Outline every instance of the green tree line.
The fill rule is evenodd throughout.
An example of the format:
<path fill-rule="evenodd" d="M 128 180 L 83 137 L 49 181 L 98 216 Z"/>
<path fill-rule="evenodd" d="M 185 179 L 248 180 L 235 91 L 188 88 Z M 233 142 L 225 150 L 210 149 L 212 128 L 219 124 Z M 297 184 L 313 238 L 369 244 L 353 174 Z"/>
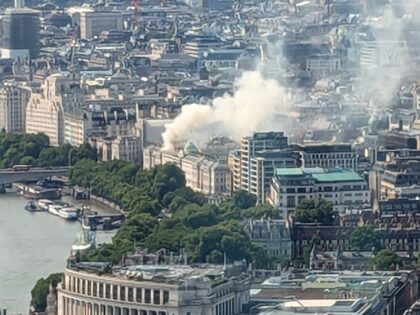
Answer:
<path fill-rule="evenodd" d="M 3 131 L 0 134 L 0 168 L 7 168 L 17 164 L 21 164 L 44 167 L 51 166 L 64 166 L 68 165 L 69 159 L 72 164 L 79 160 L 84 159 L 88 159 L 97 160 L 97 155 L 96 150 L 86 143 L 77 148 L 73 147 L 68 144 L 64 144 L 58 147 L 50 147 L 49 137 L 44 134 L 21 134 L 7 133 Z"/>
<path fill-rule="evenodd" d="M 255 261 L 260 267 L 269 265 L 276 259 L 267 256 L 260 247 L 253 244 L 241 225 L 242 219 L 266 216 L 277 218 L 279 213 L 270 207 L 264 206 L 255 207 L 256 201 L 254 197 L 242 191 L 227 199 L 218 206 L 206 203 L 204 197 L 185 186 L 185 175 L 176 165 L 167 164 L 142 172 L 138 166 L 132 163 L 120 161 L 112 161 L 99 165 L 92 161 L 84 160 L 77 163 L 69 174 L 73 184 L 91 188 L 93 192 L 111 199 L 129 212 L 128 217 L 113 238 L 112 244 L 104 244 L 82 256 L 81 260 L 119 262 L 125 253 L 132 251 L 135 247 L 146 248 L 152 251 L 164 248 L 178 253 L 183 249 L 187 250 L 189 262 L 203 262 L 222 263 L 225 252 L 229 261 L 246 259 L 248 262 Z"/>

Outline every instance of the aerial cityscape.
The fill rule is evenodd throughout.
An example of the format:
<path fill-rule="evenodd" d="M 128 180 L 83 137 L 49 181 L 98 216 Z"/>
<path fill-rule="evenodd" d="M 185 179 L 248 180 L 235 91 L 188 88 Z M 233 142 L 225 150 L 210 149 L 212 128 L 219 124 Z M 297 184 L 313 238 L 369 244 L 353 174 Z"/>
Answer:
<path fill-rule="evenodd" d="M 4 0 L 0 2 L 0 249 L 0 315 L 420 315 L 420 0 Z"/>

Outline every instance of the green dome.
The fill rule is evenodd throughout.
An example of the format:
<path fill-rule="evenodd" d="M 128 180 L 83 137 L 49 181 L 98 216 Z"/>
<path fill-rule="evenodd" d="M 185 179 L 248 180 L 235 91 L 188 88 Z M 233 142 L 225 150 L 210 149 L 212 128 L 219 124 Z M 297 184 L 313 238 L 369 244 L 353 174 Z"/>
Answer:
<path fill-rule="evenodd" d="M 184 147 L 184 152 L 186 155 L 195 153 L 199 153 L 199 151 L 198 149 L 192 141 L 191 140 L 187 142 Z"/>

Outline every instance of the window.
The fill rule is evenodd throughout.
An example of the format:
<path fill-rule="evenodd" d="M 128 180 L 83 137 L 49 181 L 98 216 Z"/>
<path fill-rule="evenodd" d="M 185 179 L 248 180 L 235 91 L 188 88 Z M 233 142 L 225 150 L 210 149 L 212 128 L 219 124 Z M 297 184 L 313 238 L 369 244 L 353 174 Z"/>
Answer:
<path fill-rule="evenodd" d="M 168 290 L 164 290 L 163 293 L 163 304 L 167 304 L 169 301 L 169 292 Z"/>
<path fill-rule="evenodd" d="M 120 300 L 125 301 L 126 299 L 126 287 L 122 286 L 120 288 Z"/>
<path fill-rule="evenodd" d="M 106 284 L 105 293 L 105 297 L 109 299 L 111 295 L 111 289 L 110 284 Z"/>
<path fill-rule="evenodd" d="M 160 290 L 154 290 L 153 293 L 153 304 L 157 304 L 156 305 L 160 304 Z"/>
<path fill-rule="evenodd" d="M 99 286 L 99 297 L 103 298 L 103 293 L 104 287 L 103 283 L 100 283 Z"/>
<path fill-rule="evenodd" d="M 287 207 L 294 207 L 296 206 L 295 201 L 295 196 L 287 196 Z"/>
<path fill-rule="evenodd" d="M 142 288 L 137 288 L 136 291 L 136 302 L 142 302 Z"/>
<path fill-rule="evenodd" d="M 97 295 L 97 283 L 95 282 L 93 282 L 93 296 L 96 297 Z"/>
<path fill-rule="evenodd" d="M 151 303 L 151 290 L 149 289 L 145 289 L 145 303 Z"/>
<path fill-rule="evenodd" d="M 128 289 L 128 301 L 133 302 L 134 299 L 133 294 L 133 289 L 134 288 L 130 287 Z"/>
<path fill-rule="evenodd" d="M 118 299 L 118 286 L 114 285 L 113 284 L 112 291 L 112 298 L 114 299 Z"/>

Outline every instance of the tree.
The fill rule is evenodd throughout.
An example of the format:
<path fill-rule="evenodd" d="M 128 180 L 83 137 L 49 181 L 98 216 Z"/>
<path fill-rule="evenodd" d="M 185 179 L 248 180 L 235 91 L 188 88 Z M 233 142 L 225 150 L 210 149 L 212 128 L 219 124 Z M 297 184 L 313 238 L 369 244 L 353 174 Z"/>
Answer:
<path fill-rule="evenodd" d="M 21 158 L 19 164 L 28 165 L 33 165 L 35 163 L 35 159 L 31 156 L 23 156 L 25 157 Z"/>
<path fill-rule="evenodd" d="M 257 205 L 259 206 L 252 207 L 244 210 L 242 214 L 242 217 L 246 218 L 250 218 L 259 219 L 263 217 L 274 219 L 281 219 L 280 211 L 277 209 L 268 205 Z"/>
<path fill-rule="evenodd" d="M 243 190 L 240 190 L 235 192 L 231 198 L 228 198 L 223 201 L 220 205 L 221 208 L 228 212 L 230 211 L 234 211 L 247 209 L 256 205 L 256 201 L 257 201 L 255 196 Z"/>
<path fill-rule="evenodd" d="M 185 186 L 185 177 L 183 173 L 176 165 L 170 164 L 159 166 L 150 170 L 140 171 L 134 163 L 118 161 L 107 162 L 100 165 L 90 160 L 82 160 L 74 164 L 70 172 L 70 179 L 73 184 L 91 188 L 94 193 L 104 196 L 122 205 L 129 213 L 128 217 L 112 240 L 112 244 L 103 245 L 81 256 L 81 261 L 107 261 L 116 263 L 120 261 L 122 256 L 136 247 L 146 248 L 151 251 L 163 249 L 179 253 L 184 248 L 187 252 L 190 262 L 215 262 L 222 263 L 226 252 L 227 261 L 242 260 L 255 261 L 258 267 L 264 267 L 273 264 L 275 260 L 265 254 L 262 248 L 253 244 L 239 221 L 247 217 L 275 216 L 276 212 L 273 208 L 262 206 L 254 207 L 256 202 L 255 197 L 243 191 L 238 192 L 221 207 L 205 203 L 204 197 Z M 170 212 L 168 216 L 157 219 L 163 207 L 169 208 Z"/>
<path fill-rule="evenodd" d="M 156 167 L 156 173 L 154 178 L 154 182 L 151 189 L 151 193 L 156 196 L 158 200 L 162 200 L 162 199 L 166 193 L 177 190 L 177 189 L 185 187 L 186 183 L 185 176 L 182 170 L 173 164 L 166 164 L 161 166 Z"/>
<path fill-rule="evenodd" d="M 373 226 L 367 225 L 366 226 L 358 227 L 354 230 L 352 232 L 350 236 L 350 241 L 351 245 L 355 250 L 360 251 L 376 251 L 380 249 L 380 236 L 378 232 L 374 230 Z"/>
<path fill-rule="evenodd" d="M 129 217 L 121 227 L 113 238 L 113 242 L 118 246 L 121 241 L 125 239 L 130 241 L 132 244 L 143 240 L 151 234 L 158 223 L 156 219 L 149 214 L 136 214 Z"/>
<path fill-rule="evenodd" d="M 241 209 L 247 209 L 251 207 L 255 206 L 256 202 L 257 201 L 255 196 L 251 194 L 250 194 L 243 190 L 240 190 L 234 194 L 233 197 L 233 201 L 235 206 Z"/>
<path fill-rule="evenodd" d="M 373 266 L 378 270 L 385 270 L 396 269 L 396 265 L 401 265 L 402 261 L 400 257 L 394 252 L 390 250 L 382 250 L 376 255 L 375 255 L 371 262 L 371 266 Z"/>
<path fill-rule="evenodd" d="M 331 225 L 333 222 L 333 207 L 332 203 L 324 199 L 304 199 L 295 210 L 294 214 L 297 221 L 304 223 L 319 223 L 327 225 Z"/>
<path fill-rule="evenodd" d="M 60 273 L 55 273 L 50 275 L 45 279 L 43 278 L 39 279 L 34 287 L 31 292 L 32 299 L 31 300 L 31 306 L 38 312 L 44 312 L 46 307 L 46 298 L 48 294 L 50 285 L 51 283 L 55 289 L 57 285 L 61 280 L 64 274 Z"/>

